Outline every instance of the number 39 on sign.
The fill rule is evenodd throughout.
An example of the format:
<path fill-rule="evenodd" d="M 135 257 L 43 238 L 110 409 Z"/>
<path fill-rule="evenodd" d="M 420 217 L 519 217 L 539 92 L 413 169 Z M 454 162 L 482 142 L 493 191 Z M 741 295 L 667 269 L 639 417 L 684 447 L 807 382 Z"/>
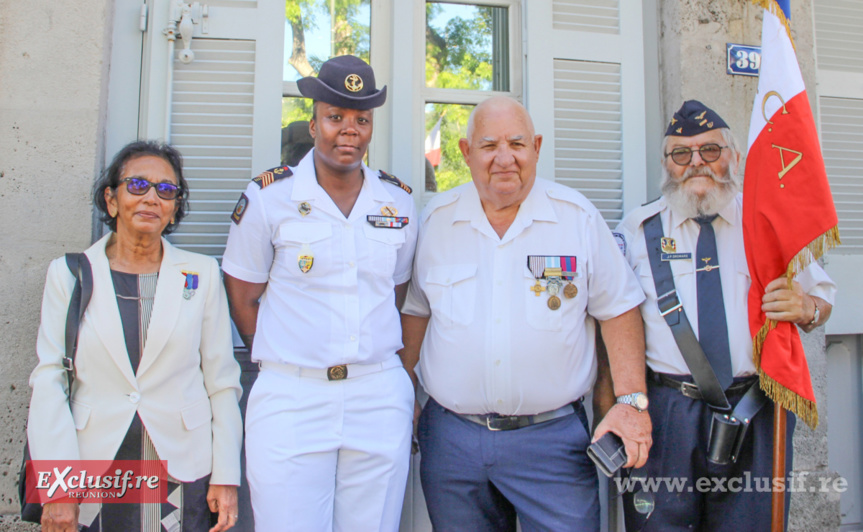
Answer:
<path fill-rule="evenodd" d="M 727 74 L 732 75 L 758 76 L 761 59 L 761 47 L 757 46 L 750 46 L 738 44 L 727 43 Z"/>

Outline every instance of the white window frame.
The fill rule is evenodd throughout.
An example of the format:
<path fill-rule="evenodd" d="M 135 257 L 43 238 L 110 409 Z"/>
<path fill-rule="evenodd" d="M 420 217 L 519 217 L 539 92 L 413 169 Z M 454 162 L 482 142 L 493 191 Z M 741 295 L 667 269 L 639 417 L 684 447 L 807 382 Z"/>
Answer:
<path fill-rule="evenodd" d="M 392 6 L 393 0 L 370 0 L 370 24 L 369 61 L 375 73 L 376 88 L 380 89 L 384 86 L 388 86 L 387 104 L 389 104 L 392 94 L 390 73 L 392 61 L 390 48 L 394 44 L 388 40 L 389 30 L 392 26 Z M 392 136 L 390 128 L 391 106 L 386 104 L 374 111 L 374 133 L 368 150 L 369 166 L 374 169 L 386 167 L 390 157 L 392 142 Z M 303 97 L 300 93 L 296 82 L 282 81 L 282 97 Z"/>
<path fill-rule="evenodd" d="M 409 184 L 414 190 L 415 201 L 424 206 L 437 192 L 425 192 L 425 155 L 424 151 L 425 131 L 425 104 L 430 103 L 476 105 L 492 96 L 503 95 L 522 101 L 524 92 L 522 40 L 522 0 L 446 0 L 447 3 L 508 8 L 507 24 L 509 47 L 509 91 L 495 91 L 447 89 L 427 87 L 425 77 L 426 45 L 425 41 L 426 9 L 426 0 L 414 0 L 410 2 L 396 2 L 397 20 L 405 20 L 402 16 L 410 16 L 413 25 L 406 25 L 411 38 L 410 54 L 403 53 L 397 45 L 393 48 L 394 65 L 407 61 L 414 65 L 409 87 L 398 87 L 410 97 L 394 101 L 393 116 L 410 117 L 393 126 L 394 139 L 410 139 L 410 150 L 395 150 L 393 165 L 410 177 Z"/>

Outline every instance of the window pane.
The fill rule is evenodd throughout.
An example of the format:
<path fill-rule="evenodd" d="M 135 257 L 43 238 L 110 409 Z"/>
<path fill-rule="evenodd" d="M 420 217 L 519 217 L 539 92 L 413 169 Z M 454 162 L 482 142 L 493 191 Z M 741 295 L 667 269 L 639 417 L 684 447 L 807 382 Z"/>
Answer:
<path fill-rule="evenodd" d="M 458 145 L 459 139 L 466 137 L 468 117 L 475 106 L 469 105 L 429 103 L 425 107 L 425 127 L 426 191 L 433 192 L 442 192 L 471 180 L 470 171 L 465 163 Z"/>
<path fill-rule="evenodd" d="M 442 88 L 506 91 L 510 90 L 508 49 L 509 45 L 507 7 L 480 6 L 429 1 L 426 5 L 426 87 Z"/>
<path fill-rule="evenodd" d="M 282 102 L 281 165 L 295 166 L 313 146 L 313 140 L 309 133 L 309 121 L 312 115 L 312 99 L 297 97 L 284 97 Z"/>
<path fill-rule="evenodd" d="M 355 55 L 369 62 L 369 32 L 371 20 L 370 0 L 286 0 L 284 81 L 296 81 L 303 77 L 316 74 L 321 64 L 331 57 L 348 54 Z"/>

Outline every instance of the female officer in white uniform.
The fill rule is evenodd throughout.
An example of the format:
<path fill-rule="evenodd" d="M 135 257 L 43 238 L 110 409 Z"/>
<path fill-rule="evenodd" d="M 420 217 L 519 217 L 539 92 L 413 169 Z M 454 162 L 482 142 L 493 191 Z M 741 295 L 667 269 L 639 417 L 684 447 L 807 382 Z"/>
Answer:
<path fill-rule="evenodd" d="M 397 530 L 409 464 L 414 388 L 396 352 L 402 347 L 398 310 L 410 278 L 417 228 L 410 188 L 386 173 L 371 170 L 362 162 L 372 135 L 373 109 L 384 104 L 387 89 L 376 90 L 372 67 L 354 56 L 340 56 L 323 63 L 318 77 L 307 77 L 297 83 L 302 94 L 315 102 L 309 129 L 316 145 L 296 167 L 278 167 L 261 174 L 250 183 L 234 211 L 223 266 L 232 315 L 238 329 L 262 369 L 249 397 L 246 419 L 247 474 L 257 530 L 322 530 L 379 531 Z"/>

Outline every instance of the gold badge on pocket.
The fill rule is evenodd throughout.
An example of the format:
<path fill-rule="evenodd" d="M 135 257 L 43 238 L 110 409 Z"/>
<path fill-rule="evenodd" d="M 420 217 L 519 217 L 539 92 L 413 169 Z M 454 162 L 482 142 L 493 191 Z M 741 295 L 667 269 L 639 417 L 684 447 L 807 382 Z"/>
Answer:
<path fill-rule="evenodd" d="M 298 265 L 302 273 L 308 273 L 311 269 L 314 263 L 314 256 L 310 247 L 306 242 L 302 247 L 299 254 L 298 259 Z"/>

